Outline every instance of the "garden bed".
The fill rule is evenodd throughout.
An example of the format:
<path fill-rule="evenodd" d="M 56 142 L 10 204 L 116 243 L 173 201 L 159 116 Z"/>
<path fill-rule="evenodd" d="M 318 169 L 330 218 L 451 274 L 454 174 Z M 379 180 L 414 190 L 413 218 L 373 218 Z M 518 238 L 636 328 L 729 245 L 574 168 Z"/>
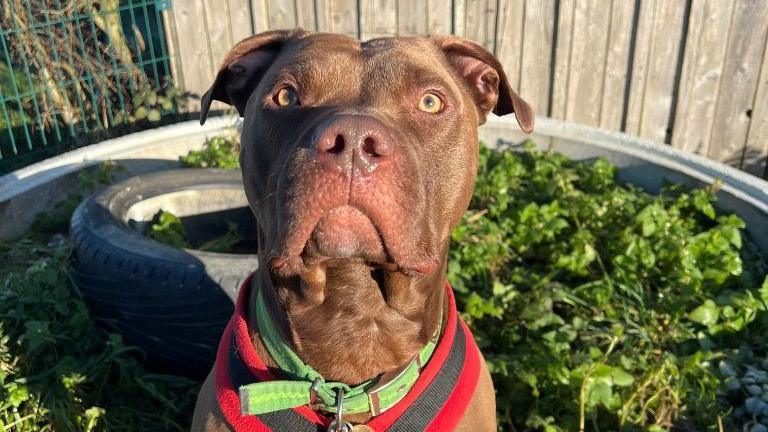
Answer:
<path fill-rule="evenodd" d="M 744 223 L 738 216 L 719 213 L 714 207 L 720 182 L 691 191 L 677 184 L 665 185 L 656 196 L 617 181 L 617 168 L 601 157 L 582 164 L 558 154 L 536 150 L 531 142 L 510 152 L 482 149 L 477 184 L 470 208 L 454 234 L 449 256 L 448 278 L 454 288 L 462 315 L 473 330 L 494 377 L 502 426 L 533 429 L 576 430 L 588 422 L 593 430 L 653 428 L 699 431 L 722 423 L 728 428 L 768 424 L 768 379 L 763 364 L 768 365 L 768 277 L 768 265 L 757 247 L 743 231 Z M 165 211 L 147 232 L 154 238 L 172 245 L 190 245 L 182 220 Z"/>
<path fill-rule="evenodd" d="M 768 250 L 766 183 L 725 167 L 625 136 L 545 120 L 538 123 L 537 145 L 553 148 L 587 164 L 532 149 L 519 153 L 483 151 L 477 190 L 470 209 L 454 235 L 448 272 L 466 321 L 471 325 L 488 361 L 496 384 L 501 425 L 510 430 L 662 430 L 673 426 L 680 430 L 759 430 L 768 412 L 766 348 L 768 287 L 762 255 Z M 20 430 L 35 430 L 55 420 L 44 410 L 56 410 L 85 429 L 140 430 L 118 413 L 140 411 L 147 400 L 159 403 L 167 420 L 160 429 L 183 428 L 191 413 L 191 383 L 146 374 L 137 352 L 121 348 L 109 356 L 119 337 L 93 327 L 77 294 L 73 292 L 60 268 L 67 246 L 56 220 L 47 220 L 24 240 L 3 246 L 3 262 L 11 262 L 0 286 L 0 310 L 4 333 L 0 335 L 0 394 L 17 406 L 0 405 L 0 421 L 26 425 Z M 520 147 L 507 122 L 494 118 L 480 133 L 490 145 Z M 82 329 L 68 320 L 74 310 L 90 335 L 88 349 L 81 349 L 69 341 L 82 339 Z M 87 369 L 74 367 L 95 358 L 109 367 Z M 199 153 L 200 164 L 216 160 Z M 638 185 L 653 196 L 626 184 Z"/>

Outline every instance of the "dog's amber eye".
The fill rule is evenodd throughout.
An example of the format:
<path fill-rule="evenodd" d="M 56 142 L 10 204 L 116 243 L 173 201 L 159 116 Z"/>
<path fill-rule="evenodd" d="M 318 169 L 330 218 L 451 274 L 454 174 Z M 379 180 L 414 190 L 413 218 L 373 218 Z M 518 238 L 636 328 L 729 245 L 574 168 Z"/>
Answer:
<path fill-rule="evenodd" d="M 436 95 L 432 93 L 427 93 L 422 96 L 419 102 L 419 109 L 424 112 L 431 113 L 437 113 L 441 111 L 443 107 L 443 103 L 441 99 Z"/>
<path fill-rule="evenodd" d="M 289 87 L 282 87 L 277 93 L 274 97 L 274 101 L 278 106 L 282 107 L 286 107 L 296 105 L 299 103 L 298 96 L 295 90 Z"/>

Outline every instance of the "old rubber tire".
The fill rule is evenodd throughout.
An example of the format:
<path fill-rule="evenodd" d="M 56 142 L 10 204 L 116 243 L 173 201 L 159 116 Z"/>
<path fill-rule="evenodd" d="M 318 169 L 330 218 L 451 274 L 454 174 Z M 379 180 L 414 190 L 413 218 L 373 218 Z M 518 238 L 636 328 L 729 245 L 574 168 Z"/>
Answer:
<path fill-rule="evenodd" d="M 137 212 L 154 212 L 165 205 L 186 206 L 183 210 L 189 213 L 237 209 L 253 219 L 248 209 L 239 170 L 184 169 L 167 171 L 134 177 L 109 187 L 83 201 L 73 214 L 70 232 L 73 248 L 70 262 L 72 279 L 82 294 L 94 318 L 121 333 L 128 342 L 143 349 L 150 360 L 167 370 L 195 377 L 203 377 L 212 365 L 218 341 L 233 309 L 233 301 L 242 282 L 259 265 L 255 254 L 225 254 L 170 247 L 145 237 L 132 219 Z"/>

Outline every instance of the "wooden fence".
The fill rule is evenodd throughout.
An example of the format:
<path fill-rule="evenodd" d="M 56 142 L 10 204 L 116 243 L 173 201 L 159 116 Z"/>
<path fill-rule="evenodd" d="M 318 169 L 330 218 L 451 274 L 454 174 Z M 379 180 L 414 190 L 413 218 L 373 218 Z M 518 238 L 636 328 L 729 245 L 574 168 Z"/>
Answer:
<path fill-rule="evenodd" d="M 768 154 L 768 1 L 764 0 L 175 0 L 165 19 L 176 53 L 176 76 L 190 92 L 201 94 L 210 84 L 220 61 L 233 42 L 267 29 L 297 28 L 342 33 L 364 39 L 392 35 L 455 34 L 477 41 L 496 54 L 515 88 L 534 106 L 537 114 L 634 134 L 726 162 L 758 176 L 767 176 L 766 161 Z"/>

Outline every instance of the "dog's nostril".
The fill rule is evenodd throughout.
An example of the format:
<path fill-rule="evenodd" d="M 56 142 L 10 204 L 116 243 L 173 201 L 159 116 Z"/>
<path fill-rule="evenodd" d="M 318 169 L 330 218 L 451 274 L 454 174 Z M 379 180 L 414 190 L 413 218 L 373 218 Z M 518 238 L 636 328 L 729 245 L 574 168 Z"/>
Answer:
<path fill-rule="evenodd" d="M 376 146 L 375 139 L 371 137 L 368 137 L 364 139 L 362 148 L 363 152 L 364 152 L 369 155 L 374 157 L 378 157 L 381 156 L 376 150 Z"/>
<path fill-rule="evenodd" d="M 344 150 L 345 145 L 345 141 L 343 136 L 341 134 L 337 135 L 334 141 L 334 145 L 326 151 L 329 153 L 335 154 L 340 153 Z"/>

